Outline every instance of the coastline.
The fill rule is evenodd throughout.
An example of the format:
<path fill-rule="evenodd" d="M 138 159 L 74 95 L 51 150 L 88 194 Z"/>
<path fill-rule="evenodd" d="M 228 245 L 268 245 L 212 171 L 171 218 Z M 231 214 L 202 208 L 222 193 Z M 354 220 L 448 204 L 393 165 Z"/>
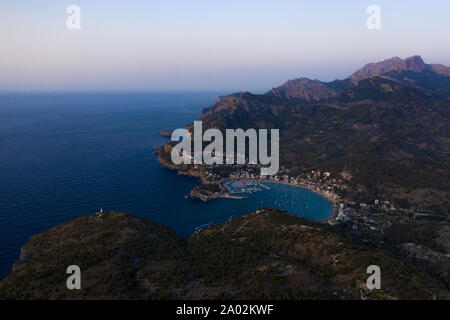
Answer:
<path fill-rule="evenodd" d="M 263 180 L 256 180 L 258 181 L 270 183 L 275 183 L 287 185 L 302 188 L 312 192 L 325 198 L 331 202 L 332 203 L 333 211 L 332 215 L 330 217 L 323 219 L 317 221 L 326 222 L 329 220 L 337 217 L 338 211 L 337 200 L 332 198 L 324 193 L 316 190 L 310 187 L 303 185 L 294 184 L 286 182 L 281 181 Z"/>
<path fill-rule="evenodd" d="M 207 180 L 201 173 L 196 170 L 191 169 L 185 170 L 180 167 L 167 162 L 162 156 L 162 153 L 168 150 L 164 150 L 164 146 L 160 146 L 155 149 L 155 153 L 158 155 L 157 160 L 162 167 L 172 170 L 176 170 L 179 176 L 181 175 L 199 179 L 200 181 L 200 185 L 206 184 Z M 331 197 L 323 192 L 319 191 L 314 188 L 304 185 L 300 185 L 287 182 L 263 179 L 252 179 L 260 183 L 266 182 L 271 183 L 285 184 L 286 185 L 303 188 L 320 196 L 326 199 L 331 202 L 333 209 L 332 214 L 328 217 L 317 221 L 325 223 L 335 219 L 338 215 L 338 211 L 337 200 Z M 226 199 L 234 199 L 239 200 L 247 198 L 245 197 L 233 196 L 231 191 L 230 194 L 224 195 L 217 195 L 206 200 L 208 201 L 221 198 Z M 236 180 L 234 181 L 243 180 L 249 179 L 247 178 L 224 178 L 222 181 L 215 182 L 223 186 L 223 184 L 229 181 Z M 206 202 L 200 197 L 195 197 L 204 202 Z"/>

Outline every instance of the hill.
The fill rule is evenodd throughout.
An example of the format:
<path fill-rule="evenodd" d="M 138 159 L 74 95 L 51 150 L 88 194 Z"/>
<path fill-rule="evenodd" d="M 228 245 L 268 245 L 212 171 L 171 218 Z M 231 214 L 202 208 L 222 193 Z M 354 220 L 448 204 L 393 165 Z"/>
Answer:
<path fill-rule="evenodd" d="M 279 211 L 266 208 L 197 232 L 188 239 L 182 239 L 164 226 L 123 213 L 103 213 L 80 218 L 53 228 L 32 238 L 23 248 L 20 261 L 15 264 L 12 274 L 0 283 L 0 298 L 23 299 L 190 299 L 211 298 L 256 299 L 427 299 L 433 298 L 450 299 L 449 291 L 438 273 L 415 267 L 400 255 L 369 242 L 365 244 L 354 242 L 346 230 L 339 227 L 311 221 Z M 379 265 L 382 271 L 382 289 L 369 292 L 364 284 L 367 278 L 366 267 L 372 264 Z M 65 285 L 67 265 L 79 265 L 82 271 L 82 290 L 68 290 Z M 397 242 L 401 243 L 403 233 L 399 233 Z M 408 246 L 411 255 L 417 253 Z"/>
<path fill-rule="evenodd" d="M 315 102 L 334 97 L 341 91 L 349 88 L 362 80 L 370 78 L 379 77 L 399 82 L 406 85 L 414 86 L 423 90 L 428 90 L 434 93 L 444 96 L 449 96 L 449 90 L 450 67 L 439 64 L 426 64 L 420 56 L 412 56 L 403 60 L 397 56 L 380 62 L 367 64 L 360 69 L 356 71 L 347 78 L 342 80 L 336 80 L 329 82 L 324 82 L 317 80 L 312 80 L 304 77 L 287 81 L 282 85 L 272 89 L 265 95 L 278 97 L 300 103 L 306 103 Z"/>
<path fill-rule="evenodd" d="M 214 105 L 204 110 L 200 117 L 205 128 L 280 128 L 280 164 L 289 171 L 290 176 L 300 176 L 317 170 L 330 172 L 333 178 L 341 182 L 337 193 L 351 201 L 372 203 L 376 199 L 387 199 L 404 208 L 430 212 L 448 218 L 450 205 L 450 135 L 449 126 L 450 104 L 448 98 L 427 90 L 381 77 L 373 77 L 359 81 L 354 85 L 335 93 L 333 97 L 314 102 L 304 103 L 271 95 L 256 95 L 246 92 L 224 97 Z"/>

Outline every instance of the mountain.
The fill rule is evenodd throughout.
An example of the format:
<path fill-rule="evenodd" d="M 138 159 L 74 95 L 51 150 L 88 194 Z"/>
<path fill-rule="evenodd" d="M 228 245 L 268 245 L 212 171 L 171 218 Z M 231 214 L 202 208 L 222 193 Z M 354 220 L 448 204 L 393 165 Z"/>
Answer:
<path fill-rule="evenodd" d="M 393 58 L 387 59 L 380 62 L 374 63 L 370 63 L 364 66 L 358 70 L 348 77 L 352 82 L 356 82 L 362 79 L 369 78 L 374 76 L 378 76 L 384 73 L 388 72 L 392 70 L 403 61 L 400 57 L 394 57 Z"/>
<path fill-rule="evenodd" d="M 381 62 L 368 64 L 354 73 L 348 78 L 354 83 L 367 78 L 377 76 L 392 80 L 424 90 L 433 92 L 442 96 L 450 96 L 450 67 L 439 64 L 426 64 L 420 56 L 413 56 L 403 60 L 397 57 L 392 58 Z"/>
<path fill-rule="evenodd" d="M 450 199 L 450 106 L 448 93 L 450 89 L 449 77 L 436 73 L 417 56 L 403 60 L 394 58 L 362 68 L 356 75 L 384 73 L 378 76 L 362 79 L 353 84 L 349 79 L 326 83 L 304 79 L 293 81 L 266 94 L 257 95 L 246 92 L 223 97 L 212 106 L 203 110 L 200 118 L 206 128 L 280 128 L 280 164 L 298 176 L 314 170 L 330 171 L 338 179 L 344 179 L 345 196 L 351 202 L 372 202 L 378 198 L 385 198 L 405 208 L 426 211 L 442 217 L 449 217 Z M 353 177 L 345 182 L 343 172 Z M 317 94 L 309 94 L 305 88 L 312 91 L 318 90 Z"/>
<path fill-rule="evenodd" d="M 417 269 L 406 260 L 401 260 L 402 254 L 394 255 L 389 250 L 366 244 L 356 244 L 339 227 L 311 221 L 276 210 L 265 208 L 232 220 L 209 227 L 194 234 L 188 239 L 183 239 L 167 228 L 153 222 L 123 213 L 98 213 L 65 223 L 33 237 L 22 249 L 20 260 L 15 264 L 13 272 L 0 283 L 0 298 L 31 299 L 254 299 L 430 299 L 434 296 L 440 299 L 450 299 L 450 295 L 440 279 L 431 275 L 442 273 L 442 263 L 437 260 L 431 273 Z M 374 262 L 382 266 L 382 289 L 370 293 L 365 285 L 367 276 L 366 267 Z M 397 232 L 397 240 L 392 245 L 403 244 L 404 256 L 418 259 L 431 249 L 420 244 L 403 243 L 408 232 Z M 68 290 L 66 286 L 66 268 L 70 265 L 78 265 L 81 270 L 81 290 Z"/>
<path fill-rule="evenodd" d="M 395 81 L 427 91 L 435 93 L 443 97 L 450 97 L 450 76 L 437 73 L 432 70 L 425 70 L 421 72 L 408 71 L 390 71 L 381 75 L 381 77 Z"/>
<path fill-rule="evenodd" d="M 375 77 L 371 78 L 368 78 L 358 81 L 356 85 L 340 92 L 331 100 L 341 103 L 345 103 L 365 100 L 369 100 L 375 102 L 383 101 L 391 103 L 405 103 L 409 101 L 414 102 L 422 101 L 423 102 L 428 99 L 432 99 L 433 95 L 411 86 L 406 86 L 399 82 L 386 79 L 379 77 Z"/>
<path fill-rule="evenodd" d="M 416 55 L 417 56 L 412 56 L 403 60 L 398 57 L 391 58 L 377 63 L 371 63 L 366 65 L 352 74 L 348 79 L 354 82 L 370 77 L 379 76 L 392 71 L 399 72 L 409 71 L 418 73 L 426 71 L 430 71 L 435 73 L 446 77 L 450 76 L 450 68 L 439 64 L 426 64 L 420 56 Z"/>
<path fill-rule="evenodd" d="M 300 78 L 298 79 L 290 80 L 285 83 L 281 86 L 273 89 L 266 93 L 266 95 L 279 97 L 290 100 L 295 100 L 299 102 L 307 102 L 316 101 L 334 96 L 336 90 L 330 87 L 329 87 L 327 83 L 316 80 L 311 80 L 307 78 Z"/>
<path fill-rule="evenodd" d="M 420 56 L 413 56 L 403 60 L 399 57 L 395 57 L 375 63 L 370 63 L 355 72 L 346 79 L 327 82 L 305 78 L 300 78 L 287 81 L 282 85 L 272 89 L 265 95 L 278 97 L 300 103 L 316 102 L 325 99 L 333 98 L 337 93 L 350 87 L 356 84 L 361 80 L 374 77 L 380 77 L 395 81 L 439 94 L 445 96 L 449 96 L 450 67 L 439 64 L 426 64 Z"/>

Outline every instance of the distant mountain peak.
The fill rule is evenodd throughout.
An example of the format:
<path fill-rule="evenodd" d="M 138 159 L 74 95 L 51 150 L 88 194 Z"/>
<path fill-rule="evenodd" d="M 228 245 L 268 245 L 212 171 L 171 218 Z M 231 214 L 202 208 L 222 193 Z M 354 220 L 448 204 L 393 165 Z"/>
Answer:
<path fill-rule="evenodd" d="M 396 71 L 400 72 L 403 71 L 422 72 L 430 70 L 439 74 L 446 76 L 450 75 L 450 68 L 443 65 L 426 64 L 420 55 L 414 55 L 402 60 L 401 58 L 395 57 L 375 63 L 371 63 L 367 64 L 360 69 L 355 72 L 348 78 L 354 83 L 364 79 L 372 77 L 379 76 L 392 71 Z"/>
<path fill-rule="evenodd" d="M 412 56 L 407 58 L 403 60 L 404 62 L 409 61 L 407 62 L 412 62 L 418 64 L 425 65 L 425 63 L 420 55 L 414 55 Z"/>
<path fill-rule="evenodd" d="M 402 71 L 409 71 L 420 72 L 424 71 L 428 69 L 428 67 L 423 60 L 419 55 L 415 55 L 405 59 L 397 65 L 396 64 L 395 70 Z"/>
<path fill-rule="evenodd" d="M 414 55 L 404 59 L 397 56 L 378 62 L 367 64 L 355 72 L 346 79 L 328 82 L 324 82 L 303 77 L 286 81 L 283 85 L 272 89 L 264 95 L 274 96 L 293 101 L 306 103 L 318 101 L 331 98 L 341 91 L 356 85 L 359 81 L 375 77 L 381 77 L 428 90 L 447 95 L 448 89 L 445 88 L 448 81 L 442 77 L 450 77 L 450 67 L 437 64 L 426 64 L 420 55 Z"/>
<path fill-rule="evenodd" d="M 389 59 L 384 60 L 380 62 L 372 63 L 367 64 L 360 69 L 353 73 L 353 74 L 348 78 L 354 82 L 356 82 L 363 79 L 372 77 L 377 76 L 386 72 L 393 70 L 394 67 L 402 63 L 404 61 L 397 56 Z"/>
<path fill-rule="evenodd" d="M 419 89 L 437 94 L 441 96 L 448 97 L 450 93 L 450 67 L 440 64 L 426 64 L 420 55 L 414 55 L 404 59 L 396 56 L 377 62 L 367 64 L 345 79 L 326 82 L 315 79 L 311 79 L 304 77 L 288 80 L 280 86 L 271 89 L 262 96 L 267 97 L 274 97 L 287 100 L 296 103 L 313 103 L 334 98 L 342 92 L 356 85 L 363 80 L 377 77 L 386 79 Z M 256 97 L 248 92 L 239 92 L 234 94 L 217 98 L 214 105 L 218 105 L 226 103 L 237 102 L 241 99 Z M 391 86 L 384 83 L 382 87 L 378 86 L 380 78 L 371 82 L 363 83 L 364 86 L 373 85 L 373 90 L 377 89 L 382 91 Z"/>
<path fill-rule="evenodd" d="M 291 100 L 300 100 L 306 102 L 317 101 L 325 98 L 329 98 L 333 96 L 335 92 L 324 82 L 317 80 L 312 80 L 308 78 L 303 77 L 286 81 L 284 84 L 267 92 L 266 95 L 271 96 L 275 96 L 285 98 Z"/>

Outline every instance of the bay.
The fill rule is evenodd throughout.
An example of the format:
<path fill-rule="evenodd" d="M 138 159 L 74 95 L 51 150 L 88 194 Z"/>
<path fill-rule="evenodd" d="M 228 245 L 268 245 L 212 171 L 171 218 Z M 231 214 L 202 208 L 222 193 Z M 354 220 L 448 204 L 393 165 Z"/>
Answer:
<path fill-rule="evenodd" d="M 186 198 L 191 188 L 199 183 L 196 179 L 180 176 L 175 172 L 161 167 L 156 160 L 153 148 L 164 143 L 167 139 L 158 135 L 163 130 L 183 127 L 198 118 L 202 109 L 212 104 L 219 92 L 173 93 L 84 93 L 0 94 L 0 279 L 10 273 L 13 264 L 19 257 L 20 249 L 28 240 L 31 235 L 44 231 L 63 222 L 94 213 L 101 208 L 105 211 L 123 211 L 167 225 L 184 237 L 205 226 L 224 221 L 267 206 L 278 208 L 315 220 L 325 219 L 332 214 L 332 205 L 328 200 L 306 189 L 281 184 L 267 183 L 270 189 L 248 195 L 249 199 L 241 200 L 219 199 L 206 203 Z"/>

